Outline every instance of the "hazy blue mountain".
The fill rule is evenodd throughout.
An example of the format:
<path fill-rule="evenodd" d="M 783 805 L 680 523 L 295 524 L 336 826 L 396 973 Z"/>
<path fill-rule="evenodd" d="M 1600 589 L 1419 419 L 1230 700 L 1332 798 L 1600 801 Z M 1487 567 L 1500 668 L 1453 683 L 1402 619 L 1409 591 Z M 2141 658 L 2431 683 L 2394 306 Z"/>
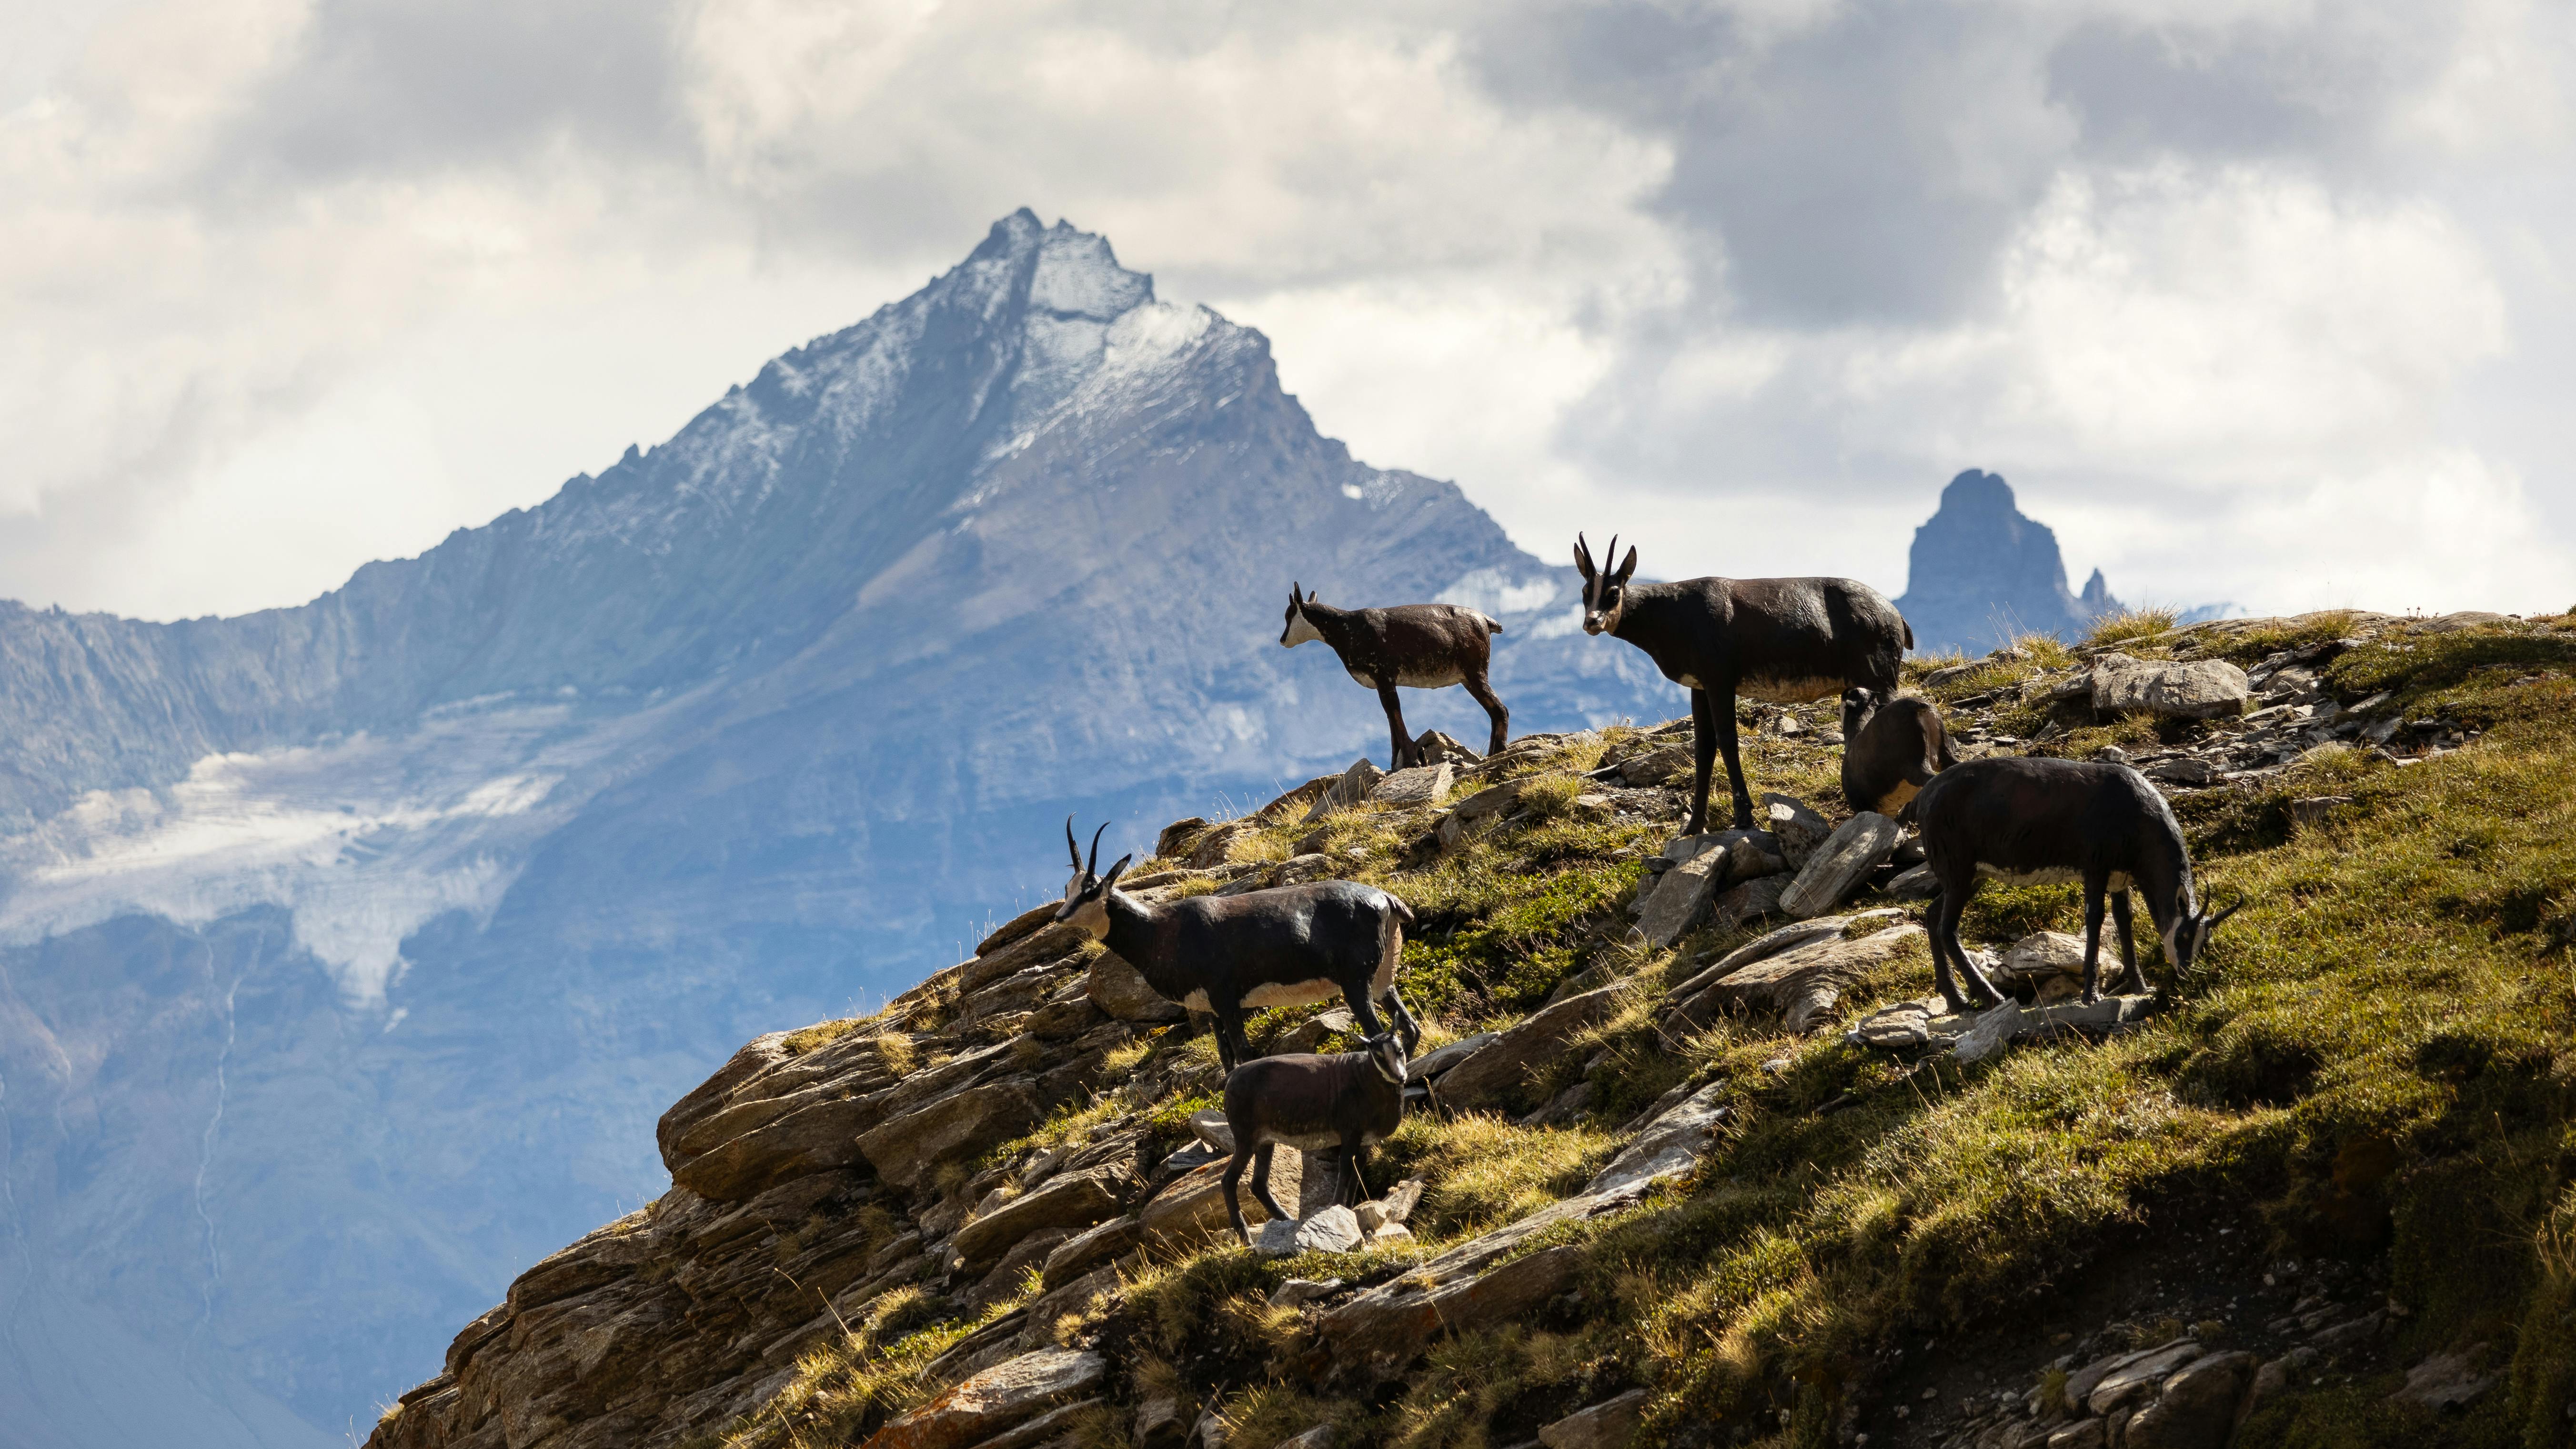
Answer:
<path fill-rule="evenodd" d="M 2073 640 L 2085 632 L 2096 617 L 2123 610 L 2096 568 L 2079 596 L 2069 590 L 2065 568 L 2053 530 L 2021 513 L 2010 487 L 2000 475 L 1969 468 L 1944 488 L 1937 511 L 1916 533 L 1910 550 L 1908 589 L 1895 603 L 1914 630 L 1918 651 L 1984 653 L 2020 633 L 2039 632 Z"/>
<path fill-rule="evenodd" d="M 1064 813 L 1112 821 L 1116 848 L 1150 848 L 1145 824 L 1246 802 L 1386 744 L 1376 703 L 1321 650 L 1274 647 L 1292 575 L 1337 604 L 1455 599 L 1503 618 L 1495 677 L 1522 731 L 1682 710 L 1634 650 L 1577 631 L 1571 573 L 1527 556 L 1451 484 L 1357 463 L 1280 390 L 1265 338 L 1201 308 L 1165 305 L 1099 238 L 1019 212 L 923 291 L 775 360 L 664 443 L 412 559 L 371 565 L 306 607 L 165 625 L 0 605 L 0 1357 L 0 1441 L 19 1446 L 322 1444 L 434 1369 L 447 1336 L 534 1259 L 662 1188 L 650 1122 L 748 1036 L 862 1006 L 960 956 L 987 924 L 1054 880 Z M 1415 722 L 1480 740 L 1484 716 L 1458 690 L 1411 698 Z"/>

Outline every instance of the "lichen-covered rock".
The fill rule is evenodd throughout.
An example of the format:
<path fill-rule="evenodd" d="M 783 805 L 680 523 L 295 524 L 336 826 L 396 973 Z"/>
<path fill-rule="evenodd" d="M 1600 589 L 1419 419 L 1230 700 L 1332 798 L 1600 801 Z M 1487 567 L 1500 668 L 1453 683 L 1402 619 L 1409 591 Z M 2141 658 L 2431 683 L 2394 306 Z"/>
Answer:
<path fill-rule="evenodd" d="M 1446 797 L 1452 787 L 1455 772 L 1453 766 L 1444 762 L 1400 770 L 1387 774 L 1369 789 L 1366 799 L 1402 808 L 1436 805 Z"/>
<path fill-rule="evenodd" d="M 2180 719 L 2206 719 L 2244 714 L 2252 693 L 2244 670 L 2222 660 L 2169 661 L 2140 659 L 2114 652 L 2095 659 L 2090 676 L 2093 708 L 2100 714 L 2142 713 Z"/>
<path fill-rule="evenodd" d="M 1802 869 L 1810 856 L 1831 834 L 1831 828 L 1823 818 L 1797 798 L 1779 793 L 1765 793 L 1757 814 L 1757 822 L 1778 840 L 1787 869 L 1794 871 Z"/>
<path fill-rule="evenodd" d="M 1097 1353 L 1049 1348 L 1021 1355 L 978 1373 L 893 1420 L 866 1441 L 867 1449 L 966 1449 L 1099 1385 L 1107 1375 L 1107 1364 Z"/>
<path fill-rule="evenodd" d="M 1289 1256 L 1312 1251 L 1351 1252 L 1362 1246 L 1363 1233 L 1355 1213 L 1348 1207 L 1335 1204 L 1299 1221 L 1275 1220 L 1264 1223 L 1254 1241 L 1255 1251 L 1267 1256 Z"/>
<path fill-rule="evenodd" d="M 1369 793 L 1386 775 L 1364 756 L 1355 761 L 1333 784 L 1317 797 L 1303 819 L 1303 823 L 1310 823 L 1337 810 L 1347 809 L 1368 798 Z"/>

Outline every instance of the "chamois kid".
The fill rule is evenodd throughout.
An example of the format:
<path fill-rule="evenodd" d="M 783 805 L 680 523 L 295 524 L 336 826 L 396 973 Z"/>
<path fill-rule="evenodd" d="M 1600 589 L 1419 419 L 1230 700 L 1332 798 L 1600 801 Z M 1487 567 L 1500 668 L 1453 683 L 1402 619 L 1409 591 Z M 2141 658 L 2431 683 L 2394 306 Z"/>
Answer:
<path fill-rule="evenodd" d="M 1421 764 L 1419 745 L 1407 734 L 1396 687 L 1431 689 L 1461 684 L 1486 711 L 1492 723 L 1487 754 L 1498 752 L 1507 744 L 1508 710 L 1489 686 L 1490 637 L 1503 631 L 1501 623 L 1478 611 L 1455 605 L 1425 604 L 1345 610 L 1319 604 L 1313 593 L 1293 584 L 1280 644 L 1287 648 L 1318 638 L 1329 645 L 1354 681 L 1377 692 L 1393 734 L 1393 769 Z"/>
<path fill-rule="evenodd" d="M 2086 1004 L 2097 1002 L 2100 941 L 2106 895 L 2126 970 L 2114 990 L 2131 995 L 2146 991 L 2133 940 L 2130 889 L 2139 889 L 2177 974 L 2187 972 L 2216 929 L 2242 902 L 2212 916 L 2199 909 L 2185 839 L 2167 801 L 2141 774 L 2125 765 L 2038 757 L 1993 757 L 1966 762 L 1941 771 L 1912 800 L 1928 863 L 1941 884 L 1928 916 L 1939 993 L 1954 1011 L 1966 1007 L 1949 970 L 1953 962 L 1986 1002 L 2001 996 L 1963 951 L 1957 933 L 1963 909 L 1985 875 L 2015 884 L 2081 882 L 2084 888 L 2086 923 L 2082 998 Z"/>
<path fill-rule="evenodd" d="M 1846 802 L 1853 811 L 1869 810 L 1898 820 L 1912 821 L 1912 799 L 1934 774 L 1957 763 L 1940 711 L 1931 701 L 1913 696 L 1884 699 L 1874 690 L 1858 687 L 1845 694 L 1842 721 L 1845 740 L 1841 762 L 1841 785 Z"/>
<path fill-rule="evenodd" d="M 1320 1003 L 1340 994 L 1370 1036 L 1385 1031 L 1374 1004 L 1385 1001 L 1408 1045 L 1419 1040 L 1420 1028 L 1394 988 L 1405 925 L 1415 918 L 1401 900 L 1376 887 L 1348 881 L 1315 882 L 1226 896 L 1205 895 L 1150 906 L 1115 886 L 1133 858 L 1123 855 L 1103 876 L 1096 866 L 1100 828 L 1087 865 L 1067 820 L 1067 839 L 1074 872 L 1054 920 L 1076 924 L 1127 962 L 1163 997 L 1214 1016 L 1221 1063 L 1228 1071 L 1251 1056 L 1242 1025 L 1247 1009 Z"/>
<path fill-rule="evenodd" d="M 1887 599 L 1865 584 L 1843 578 L 1730 579 L 1711 577 L 1642 586 L 1631 582 L 1639 558 L 1633 545 L 1615 571 L 1599 570 L 1579 534 L 1574 557 L 1583 579 L 1583 626 L 1590 635 L 1610 634 L 1643 649 L 1665 676 L 1689 689 L 1696 729 L 1693 802 L 1685 833 L 1705 831 L 1714 755 L 1724 756 L 1737 829 L 1753 828 L 1753 806 L 1739 760 L 1735 700 L 1738 694 L 1772 703 L 1805 703 L 1858 687 L 1892 694 L 1903 654 L 1914 643 L 1910 628 Z M 1617 558 L 1615 536 L 1607 558 Z"/>
<path fill-rule="evenodd" d="M 1222 1183 L 1232 1226 L 1248 1246 L 1251 1240 L 1236 1188 L 1248 1162 L 1254 1163 L 1252 1194 L 1275 1219 L 1294 1220 L 1270 1192 L 1269 1181 L 1274 1146 L 1315 1152 L 1337 1146 L 1341 1149 L 1334 1202 L 1354 1206 L 1368 1194 L 1362 1164 L 1366 1148 L 1395 1133 L 1401 1120 L 1408 1063 L 1406 1051 L 1391 1032 L 1370 1036 L 1360 1051 L 1333 1055 L 1285 1055 L 1250 1061 L 1234 1069 L 1226 1080 L 1222 1103 L 1234 1146 Z"/>

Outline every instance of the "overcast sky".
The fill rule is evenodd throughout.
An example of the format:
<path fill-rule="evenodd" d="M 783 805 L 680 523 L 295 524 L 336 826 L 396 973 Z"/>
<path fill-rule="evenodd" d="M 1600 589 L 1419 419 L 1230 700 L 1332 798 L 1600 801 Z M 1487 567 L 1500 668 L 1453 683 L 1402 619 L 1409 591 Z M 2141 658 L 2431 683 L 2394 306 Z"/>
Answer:
<path fill-rule="evenodd" d="M 0 597 L 165 618 L 303 602 L 370 558 L 411 554 L 667 435 L 768 357 L 918 287 L 1018 205 L 1101 232 L 1170 299 L 1201 301 L 1272 336 L 1286 385 L 1365 461 L 1452 478 L 1552 562 L 1577 527 L 1647 536 L 1649 574 L 1845 572 L 1900 591 L 1909 537 L 1953 472 L 1989 468 L 2129 601 L 2527 610 L 2576 603 L 2576 115 L 2576 9 L 2560 0 L 1617 4 L 867 4 L 816 0 L 100 0 L 0 8 Z"/>

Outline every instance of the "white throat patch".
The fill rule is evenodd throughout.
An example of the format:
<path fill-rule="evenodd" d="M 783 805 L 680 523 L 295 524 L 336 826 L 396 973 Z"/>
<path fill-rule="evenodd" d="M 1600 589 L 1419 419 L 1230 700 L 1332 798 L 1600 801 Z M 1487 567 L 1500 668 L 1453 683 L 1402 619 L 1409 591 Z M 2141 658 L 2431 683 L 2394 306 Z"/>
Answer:
<path fill-rule="evenodd" d="M 1301 607 L 1289 621 L 1281 642 L 1283 647 L 1294 647 L 1305 642 L 1321 640 L 1323 636 L 1314 626 Z"/>

